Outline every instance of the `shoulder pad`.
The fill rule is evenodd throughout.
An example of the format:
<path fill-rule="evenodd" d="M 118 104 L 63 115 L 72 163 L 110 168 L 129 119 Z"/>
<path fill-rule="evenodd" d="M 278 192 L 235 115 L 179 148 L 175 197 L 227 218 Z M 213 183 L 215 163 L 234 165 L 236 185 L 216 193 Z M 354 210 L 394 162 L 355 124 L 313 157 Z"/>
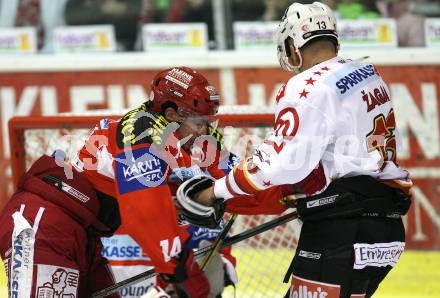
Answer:
<path fill-rule="evenodd" d="M 144 103 L 138 107 L 130 111 L 121 118 L 118 125 L 116 135 L 116 142 L 119 148 L 122 149 L 127 146 L 132 146 L 142 144 L 160 143 L 162 140 L 161 136 L 163 131 L 169 123 L 164 117 L 150 110 L 147 105 Z"/>

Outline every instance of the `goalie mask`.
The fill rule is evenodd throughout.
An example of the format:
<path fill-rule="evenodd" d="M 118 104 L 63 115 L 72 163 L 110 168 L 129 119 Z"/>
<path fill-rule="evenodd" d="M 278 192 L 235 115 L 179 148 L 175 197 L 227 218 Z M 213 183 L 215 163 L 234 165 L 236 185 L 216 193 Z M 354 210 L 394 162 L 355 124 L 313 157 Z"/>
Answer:
<path fill-rule="evenodd" d="M 284 70 L 291 71 L 299 73 L 302 66 L 302 57 L 299 50 L 310 41 L 318 37 L 327 36 L 334 39 L 337 49 L 339 49 L 339 44 L 338 35 L 336 31 L 336 19 L 331 9 L 326 5 L 315 1 L 313 4 L 306 4 L 294 3 L 288 7 L 277 29 L 276 37 L 277 39 L 277 54 L 280 65 Z M 290 58 L 292 53 L 289 44 L 289 37 L 293 42 L 293 46 L 300 59 L 299 65 L 292 65 Z"/>
<path fill-rule="evenodd" d="M 217 199 L 213 206 L 205 206 L 193 200 L 194 196 L 197 192 L 201 191 L 210 187 L 214 184 L 215 180 L 213 178 L 206 176 L 199 176 L 190 179 L 181 184 L 177 191 L 176 196 L 177 201 L 180 213 L 183 215 L 185 220 L 194 225 L 202 227 L 213 228 L 217 228 L 222 220 L 225 209 L 225 205 L 222 199 Z"/>

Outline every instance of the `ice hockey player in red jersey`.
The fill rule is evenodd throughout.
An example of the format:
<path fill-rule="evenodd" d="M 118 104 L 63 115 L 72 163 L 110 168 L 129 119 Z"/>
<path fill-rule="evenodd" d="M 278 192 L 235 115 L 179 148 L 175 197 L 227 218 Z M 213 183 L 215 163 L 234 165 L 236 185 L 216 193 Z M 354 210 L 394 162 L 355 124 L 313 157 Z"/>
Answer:
<path fill-rule="evenodd" d="M 410 205 L 409 190 L 412 184 L 407 171 L 399 167 L 396 161 L 396 147 L 398 136 L 389 89 L 373 64 L 338 58 L 339 42 L 333 12 L 324 4 L 316 2 L 308 5 L 294 3 L 286 11 L 277 31 L 278 49 L 278 58 L 282 68 L 296 74 L 279 91 L 276 101 L 274 131 L 257 149 L 253 155 L 239 163 L 226 177 L 216 180 L 214 184 L 207 182 L 204 190 L 177 197 L 182 208 L 193 207 L 200 202 L 205 206 L 217 205 L 238 195 L 256 194 L 274 185 L 291 184 L 297 194 L 297 199 L 289 202 L 292 207 L 296 207 L 303 224 L 295 256 L 284 281 L 291 280 L 291 287 L 286 297 L 371 297 L 387 274 L 397 262 L 405 247 L 405 232 L 401 218 L 407 211 Z M 323 187 L 303 189 L 296 184 L 312 173 L 324 182 Z M 194 183 L 200 186 L 201 181 L 189 180 L 182 186 L 188 191 Z M 186 213 L 194 212 L 195 208 L 187 208 Z M 202 211 L 193 215 L 203 218 Z M 205 208 L 207 214 L 213 212 Z"/>
<path fill-rule="evenodd" d="M 114 278 L 106 259 L 101 256 L 102 247 L 100 236 L 110 236 L 119 223 L 117 203 L 107 199 L 102 205 L 91 184 L 75 170 L 70 168 L 60 160 L 45 155 L 38 159 L 19 181 L 17 192 L 10 199 L 0 215 L 0 254 L 5 264 L 8 280 L 9 297 L 90 297 L 95 291 L 114 285 Z M 120 297 L 117 293 L 108 297 Z"/>
<path fill-rule="evenodd" d="M 143 272 L 153 267 L 169 282 L 177 284 L 177 288 L 191 297 L 205 297 L 209 294 L 218 295 L 222 288 L 207 279 L 193 259 L 191 248 L 197 247 L 200 241 L 214 239 L 222 227 L 201 228 L 179 223 L 177 210 L 172 198 L 175 190 L 182 181 L 206 172 L 216 178 L 220 178 L 232 168 L 237 159 L 234 155 L 221 153 L 220 142 L 214 142 L 222 137 L 210 124 L 218 109 L 220 97 L 215 88 L 199 73 L 187 67 L 176 67 L 159 72 L 151 82 L 151 98 L 116 121 L 101 120 L 94 130 L 73 162 L 74 166 L 83 173 L 98 191 L 110 197 L 116 198 L 120 205 L 122 224 L 113 237 L 103 239 L 104 248 L 103 255 L 109 259 L 118 281 L 122 280 Z M 236 280 L 234 267 L 235 260 L 228 250 L 222 250 L 224 263 L 218 270 L 225 270 L 225 277 L 215 281 L 221 283 Z M 121 290 L 121 297 L 137 297 L 143 294 L 157 282 L 153 280 L 148 280 Z M 199 143 L 201 150 L 194 152 L 195 143 Z M 203 144 L 211 139 L 211 150 Z M 187 273 L 180 274 L 183 267 Z M 195 233 L 197 239 L 192 238 Z M 188 258 L 183 260 L 182 255 Z"/>

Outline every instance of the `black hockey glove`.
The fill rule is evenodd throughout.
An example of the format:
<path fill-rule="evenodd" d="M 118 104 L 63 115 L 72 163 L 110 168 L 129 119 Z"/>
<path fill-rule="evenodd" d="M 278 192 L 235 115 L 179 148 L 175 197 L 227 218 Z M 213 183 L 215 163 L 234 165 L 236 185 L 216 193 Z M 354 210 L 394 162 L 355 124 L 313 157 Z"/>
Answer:
<path fill-rule="evenodd" d="M 188 222 L 194 225 L 209 228 L 217 228 L 223 216 L 225 209 L 225 205 L 223 199 L 216 199 L 213 206 L 205 206 L 193 200 L 196 193 L 212 186 L 215 181 L 213 178 L 206 176 L 199 176 L 188 180 L 181 185 L 179 187 L 176 194 L 179 210 Z"/>

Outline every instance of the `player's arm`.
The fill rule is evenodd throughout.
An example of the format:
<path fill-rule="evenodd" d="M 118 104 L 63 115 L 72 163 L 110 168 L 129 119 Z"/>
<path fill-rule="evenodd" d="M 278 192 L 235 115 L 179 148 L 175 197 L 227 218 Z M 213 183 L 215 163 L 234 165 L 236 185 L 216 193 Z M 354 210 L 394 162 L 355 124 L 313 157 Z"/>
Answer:
<path fill-rule="evenodd" d="M 249 157 L 242 161 L 226 176 L 216 181 L 213 187 L 204 190 L 195 195 L 195 200 L 206 205 L 212 205 L 216 197 L 227 200 L 235 196 L 255 194 L 275 185 L 294 184 L 301 181 L 309 175 L 318 165 L 323 156 L 325 149 L 332 140 L 329 136 L 333 135 L 334 124 L 332 115 L 333 111 L 331 96 L 331 90 L 326 90 L 310 94 L 307 100 L 290 100 L 286 97 L 280 100 L 280 104 L 277 110 L 274 131 L 270 137 Z"/>
<path fill-rule="evenodd" d="M 280 201 L 281 198 L 291 193 L 291 189 L 283 186 L 276 186 L 254 195 L 246 195 L 235 197 L 228 201 L 226 208 L 227 212 L 232 213 L 252 215 L 253 214 L 280 214 L 287 209 Z M 216 142 L 212 144 L 209 142 L 204 142 L 204 146 L 203 151 L 205 156 L 209 154 L 215 156 L 215 160 L 204 169 L 214 178 L 219 179 L 229 174 L 240 161 L 239 157 L 225 148 L 223 141 L 223 136 L 219 131 L 213 128 L 210 128 L 210 134 Z"/>
<path fill-rule="evenodd" d="M 282 203 L 282 198 L 291 193 L 284 192 L 284 186 L 275 186 L 255 194 L 251 196 L 244 196 L 234 197 L 228 200 L 226 206 L 226 212 L 230 213 L 234 213 L 243 215 L 280 214 L 288 208 Z"/>
<path fill-rule="evenodd" d="M 72 160 L 72 164 L 78 171 L 82 172 L 93 185 L 95 189 L 112 197 L 116 196 L 114 189 L 115 189 L 114 184 L 113 159 L 111 153 L 109 153 L 109 146 L 108 127 L 109 123 L 107 119 L 102 119 L 92 132 L 85 142 L 84 146 L 78 151 L 77 155 Z"/>

